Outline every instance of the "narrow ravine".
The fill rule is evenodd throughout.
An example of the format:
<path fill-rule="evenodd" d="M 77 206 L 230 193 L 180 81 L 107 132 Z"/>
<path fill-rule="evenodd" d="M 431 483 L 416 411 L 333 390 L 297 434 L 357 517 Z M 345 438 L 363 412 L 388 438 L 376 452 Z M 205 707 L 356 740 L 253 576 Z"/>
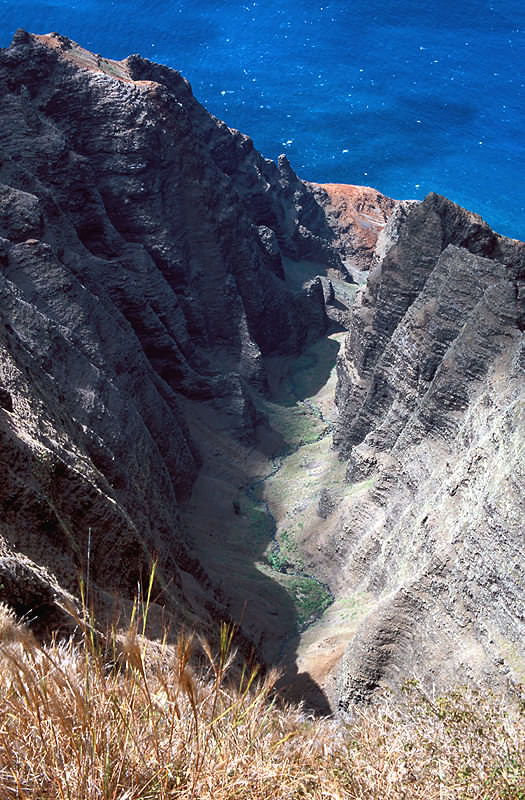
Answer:
<path fill-rule="evenodd" d="M 274 555 L 278 555 L 280 547 L 277 537 L 277 521 L 273 513 L 267 500 L 263 498 L 262 500 L 257 497 L 257 487 L 262 485 L 275 476 L 280 470 L 286 457 L 295 454 L 300 449 L 302 445 L 298 445 L 292 452 L 288 453 L 284 456 L 277 457 L 275 466 L 270 473 L 254 482 L 245 489 L 246 496 L 253 502 L 263 505 L 266 514 L 271 521 L 272 537 L 269 547 Z M 299 632 L 303 632 L 307 627 L 317 621 L 334 599 L 329 586 L 313 575 L 296 569 L 284 569 L 277 570 L 283 574 L 313 581 L 329 595 L 330 601 L 316 614 L 312 614 L 307 621 L 307 622 L 299 626 Z M 320 440 L 331 433 L 331 429 L 327 429 L 319 438 Z"/>
<path fill-rule="evenodd" d="M 305 436 L 301 436 L 283 452 L 274 456 L 271 461 L 271 469 L 245 487 L 243 491 L 246 501 L 264 513 L 268 521 L 268 532 L 270 539 L 265 551 L 267 574 L 288 586 L 297 608 L 297 630 L 291 632 L 281 646 L 282 653 L 292 637 L 303 632 L 320 618 L 335 599 L 329 585 L 310 570 L 302 567 L 300 546 L 289 538 L 288 530 L 278 531 L 284 513 L 279 514 L 281 520 L 276 515 L 275 505 L 268 495 L 267 489 L 279 479 L 279 473 L 287 468 L 291 460 L 300 456 L 302 451 L 310 453 L 318 445 L 331 437 L 334 425 L 333 414 L 328 415 L 315 399 L 322 392 L 328 393 L 332 399 L 335 382 L 335 348 L 331 355 L 332 362 L 325 381 L 308 397 L 300 390 L 298 377 L 308 376 L 309 370 L 318 366 L 322 354 L 313 362 L 313 366 L 300 366 L 295 371 L 292 363 L 286 377 L 287 388 L 293 396 L 294 402 L 292 409 L 288 406 L 286 414 L 294 413 L 306 430 Z M 292 505 L 297 494 L 292 490 L 284 500 L 284 505 Z M 314 430 L 320 422 L 324 426 L 319 430 Z"/>

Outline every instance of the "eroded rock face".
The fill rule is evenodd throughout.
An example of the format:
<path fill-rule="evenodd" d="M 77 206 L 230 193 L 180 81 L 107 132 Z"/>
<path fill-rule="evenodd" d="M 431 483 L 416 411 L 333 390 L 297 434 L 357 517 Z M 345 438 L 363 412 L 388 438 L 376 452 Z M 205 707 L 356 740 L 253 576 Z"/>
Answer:
<path fill-rule="evenodd" d="M 322 285 L 316 280 L 303 292 L 290 291 L 284 280 L 280 253 L 303 257 L 312 250 L 338 262 L 321 208 L 284 159 L 276 166 L 256 153 L 251 140 L 210 116 L 194 99 L 188 82 L 178 73 L 134 56 L 118 63 L 93 55 L 60 35 L 36 36 L 18 31 L 10 48 L 0 52 L 1 138 L 0 187 L 0 460 L 2 469 L 0 533 L 9 545 L 52 572 L 67 591 L 78 592 L 78 573 L 85 573 L 90 539 L 92 582 L 102 595 L 132 595 L 155 554 L 170 597 L 195 610 L 214 603 L 212 588 L 193 556 L 179 519 L 179 506 L 189 498 L 201 459 L 189 435 L 179 400 L 207 403 L 226 419 L 232 435 L 249 442 L 257 419 L 247 386 L 265 387 L 264 355 L 299 351 L 305 342 L 320 335 L 327 326 Z"/>
<path fill-rule="evenodd" d="M 347 479 L 360 490 L 347 504 L 332 546 L 339 559 L 338 583 L 372 595 L 376 600 L 349 646 L 338 675 L 341 706 L 368 698 L 379 685 L 395 685 L 412 673 L 429 685 L 444 686 L 472 680 L 498 687 L 521 682 L 524 675 L 525 576 L 524 506 L 525 488 L 525 355 L 523 289 L 525 274 L 525 245 L 495 235 L 480 219 L 436 195 L 429 195 L 421 205 L 400 204 L 380 238 L 368 287 L 355 308 L 344 351 L 339 361 L 337 399 L 340 415 L 335 440 L 348 465 Z"/>
<path fill-rule="evenodd" d="M 339 184 L 323 184 L 307 183 L 317 201 L 324 211 L 328 225 L 334 237 L 333 247 L 344 262 L 348 262 L 361 270 L 368 269 L 373 258 L 378 237 L 398 204 L 396 201 L 383 195 L 375 189 L 368 187 Z"/>
<path fill-rule="evenodd" d="M 120 63 L 92 55 L 61 35 L 34 36 L 19 30 L 10 48 L 0 52 L 0 485 L 0 597 L 32 620 L 41 636 L 53 629 L 69 630 L 67 609 L 78 597 L 79 574 L 108 616 L 146 580 L 154 557 L 159 561 L 153 595 L 183 622 L 202 629 L 227 615 L 230 574 L 213 583 L 195 556 L 191 536 L 191 495 L 203 456 L 189 432 L 191 422 L 206 447 L 206 418 L 216 417 L 228 442 L 222 453 L 250 451 L 260 417 L 251 390 L 266 391 L 265 357 L 295 354 L 326 331 L 329 318 L 351 327 L 338 366 L 336 447 L 347 465 L 348 486 L 325 486 L 315 515 L 324 537 L 309 562 L 339 598 L 363 598 L 363 619 L 338 670 L 340 706 L 369 698 L 379 685 L 395 686 L 411 673 L 438 687 L 472 679 L 500 687 L 525 680 L 523 543 L 524 451 L 524 245 L 499 237 L 478 217 L 433 194 L 422 203 L 395 202 L 368 188 L 300 182 L 284 156 L 276 164 L 259 156 L 250 139 L 209 115 L 193 97 L 188 82 L 177 72 L 132 55 Z M 270 606 L 248 631 L 252 641 L 272 633 L 271 618 L 280 612 Z M 234 501 L 226 524 L 234 526 L 240 506 Z M 344 282 L 367 279 L 364 291 Z M 275 435 L 263 455 L 272 458 Z M 322 281 L 309 267 L 324 268 Z"/>

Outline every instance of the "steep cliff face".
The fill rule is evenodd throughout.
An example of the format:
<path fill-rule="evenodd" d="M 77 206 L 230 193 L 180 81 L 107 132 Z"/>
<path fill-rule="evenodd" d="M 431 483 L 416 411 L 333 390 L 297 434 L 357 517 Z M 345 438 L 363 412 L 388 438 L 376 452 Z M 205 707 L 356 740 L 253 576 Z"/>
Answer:
<path fill-rule="evenodd" d="M 133 593 L 153 554 L 158 554 L 171 593 L 188 606 L 188 593 L 203 591 L 204 605 L 211 589 L 185 543 L 177 509 L 189 496 L 201 462 L 181 410 L 180 400 L 208 404 L 235 437 L 251 442 L 257 417 L 247 386 L 265 387 L 264 355 L 297 352 L 306 341 L 321 334 L 327 326 L 321 282 L 313 281 L 300 293 L 285 284 L 280 253 L 301 258 L 311 252 L 340 265 L 321 208 L 284 159 L 278 167 L 256 153 L 250 140 L 209 115 L 194 99 L 187 81 L 178 73 L 133 56 L 120 63 L 100 58 L 58 35 L 34 36 L 19 30 L 10 48 L 0 53 L 1 125 L 0 199 L 1 387 L 2 534 L 9 552 L 14 548 L 55 573 L 64 589 L 76 591 L 79 571 L 85 570 L 90 537 L 92 581 L 106 592 Z"/>
<path fill-rule="evenodd" d="M 346 479 L 360 490 L 345 508 L 332 546 L 339 560 L 337 583 L 372 596 L 372 607 L 349 646 L 340 671 L 340 702 L 344 705 L 367 696 L 380 684 L 396 685 L 403 676 L 415 672 L 427 682 L 441 685 L 473 679 L 496 686 L 524 680 L 525 558 L 523 533 L 525 485 L 525 359 L 523 290 L 525 271 L 525 245 L 498 237 L 480 219 L 436 195 L 429 195 L 422 204 L 400 205 L 381 235 L 368 286 L 354 309 L 350 331 L 338 365 L 337 400 L 340 416 L 334 441 L 348 463 Z"/>
<path fill-rule="evenodd" d="M 328 652 L 319 673 L 334 675 L 345 642 L 334 703 L 346 707 L 413 673 L 441 686 L 469 679 L 502 686 L 525 680 L 524 625 L 524 297 L 525 245 L 498 237 L 480 218 L 433 194 L 422 203 L 392 201 L 371 188 L 313 184 L 300 181 L 284 156 L 275 164 L 258 154 L 249 138 L 206 113 L 181 74 L 133 55 L 119 63 L 94 55 L 58 34 L 37 37 L 19 30 L 10 48 L 0 51 L 0 503 L 0 595 L 43 634 L 71 624 L 64 609 L 77 601 L 79 573 L 88 579 L 99 613 L 122 608 L 158 559 L 154 598 L 184 622 L 203 629 L 229 614 L 243 620 L 243 633 L 270 661 L 295 648 L 299 625 L 290 595 L 300 604 L 303 623 L 320 616 L 307 587 L 325 608 L 332 591 L 336 602 L 308 633 L 311 658 L 303 660 L 300 691 L 319 692 L 307 675 Z M 343 334 L 313 345 L 334 323 L 349 330 L 338 360 L 336 456 L 327 443 L 332 421 L 331 363 Z M 293 541 L 289 524 L 301 518 L 301 534 Z M 277 477 L 286 453 L 296 460 Z"/>

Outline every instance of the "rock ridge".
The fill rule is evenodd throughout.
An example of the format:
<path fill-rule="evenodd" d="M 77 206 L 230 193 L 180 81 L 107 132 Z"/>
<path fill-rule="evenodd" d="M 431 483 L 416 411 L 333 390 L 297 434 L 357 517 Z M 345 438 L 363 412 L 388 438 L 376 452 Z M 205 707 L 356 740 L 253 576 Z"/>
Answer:
<path fill-rule="evenodd" d="M 350 280 L 338 253 L 335 236 L 313 191 L 297 177 L 284 155 L 277 165 L 258 154 L 249 138 L 212 116 L 194 98 L 188 81 L 178 72 L 133 55 L 119 62 L 89 52 L 61 34 L 37 35 L 18 30 L 10 47 L 0 52 L 2 131 L 0 135 L 0 418 L 3 474 L 1 538 L 8 550 L 47 570 L 64 590 L 74 595 L 91 546 L 91 583 L 102 609 L 118 605 L 114 596 L 130 598 L 155 556 L 159 561 L 159 596 L 193 621 L 229 617 L 223 591 L 214 586 L 198 561 L 184 515 L 203 457 L 189 430 L 197 409 L 239 442 L 251 447 L 261 419 L 252 402 L 252 391 L 266 392 L 265 358 L 301 352 L 305 344 L 323 334 L 329 325 L 322 282 L 315 277 L 299 289 L 286 280 L 282 259 L 315 259 Z"/>
<path fill-rule="evenodd" d="M 334 442 L 347 463 L 347 481 L 365 486 L 346 507 L 332 545 L 339 556 L 339 579 L 376 597 L 376 605 L 364 619 L 343 660 L 338 676 L 341 707 L 368 698 L 379 686 L 399 684 L 400 676 L 418 671 L 428 687 L 471 681 L 507 688 L 521 683 L 524 673 L 524 582 L 523 498 L 525 494 L 524 360 L 523 307 L 525 244 L 495 235 L 481 219 L 437 195 L 429 195 L 422 204 L 400 204 L 380 235 L 368 285 L 353 309 L 348 337 L 338 363 L 337 401 L 340 413 Z"/>
<path fill-rule="evenodd" d="M 189 498 L 201 459 L 189 433 L 179 398 L 210 404 L 221 412 L 236 437 L 251 439 L 256 419 L 248 385 L 264 385 L 264 354 L 296 351 L 308 337 L 319 335 L 327 326 L 322 285 L 314 280 L 302 293 L 292 292 L 284 282 L 280 252 L 300 252 L 303 236 L 291 208 L 274 254 L 268 251 L 268 237 L 257 228 L 263 217 L 250 218 L 228 171 L 243 173 L 261 195 L 294 195 L 287 182 L 301 183 L 286 164 L 286 177 L 255 153 L 250 140 L 208 115 L 192 96 L 190 85 L 180 74 L 133 56 L 119 63 L 92 54 L 60 35 L 36 36 L 18 30 L 10 47 L 0 53 L 2 119 L 0 181 L 1 402 L 3 538 L 27 557 L 50 569 L 68 591 L 78 591 L 77 572 L 85 568 L 88 531 L 92 531 L 92 580 L 105 598 L 113 590 L 129 597 L 156 552 L 171 593 L 182 606 L 205 608 L 211 585 L 191 553 L 192 547 L 180 519 L 179 506 Z M 274 186 L 258 174 L 259 165 L 270 171 Z"/>

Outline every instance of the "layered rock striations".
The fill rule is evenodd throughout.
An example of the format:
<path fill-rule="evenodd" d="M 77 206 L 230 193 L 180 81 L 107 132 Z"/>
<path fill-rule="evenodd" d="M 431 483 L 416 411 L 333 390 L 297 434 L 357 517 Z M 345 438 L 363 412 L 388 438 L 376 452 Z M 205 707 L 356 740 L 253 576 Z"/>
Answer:
<path fill-rule="evenodd" d="M 249 138 L 206 113 L 181 74 L 133 55 L 119 63 L 88 52 L 60 35 L 34 36 L 18 30 L 10 47 L 0 52 L 0 436 L 0 597 L 28 616 L 41 634 L 71 625 L 67 610 L 78 601 L 79 574 L 88 582 L 99 612 L 121 611 L 158 561 L 154 598 L 181 621 L 204 629 L 246 605 L 246 587 L 256 578 L 256 596 L 243 624 L 245 636 L 277 657 L 298 628 L 284 590 L 251 564 L 269 546 L 276 529 L 247 544 L 243 580 L 232 581 L 228 547 L 243 552 L 242 535 L 254 529 L 238 498 L 248 507 L 262 483 L 280 467 L 289 408 L 274 431 L 264 409 L 279 413 L 273 392 L 291 358 L 302 355 L 306 346 L 337 326 L 349 328 L 338 362 L 336 450 L 347 471 L 345 486 L 324 486 L 316 503 L 318 530 L 293 545 L 308 577 L 322 578 L 338 601 L 350 604 L 361 624 L 345 628 L 346 653 L 337 669 L 338 651 L 331 649 L 327 671 L 338 671 L 337 704 L 344 708 L 415 673 L 431 687 L 471 680 L 507 687 L 525 680 L 524 540 L 524 245 L 498 236 L 481 219 L 434 194 L 421 203 L 392 201 L 370 188 L 301 182 L 284 156 L 275 164 L 258 154 Z M 302 416 L 314 413 L 325 438 L 332 423 L 301 396 Z M 319 620 L 319 640 L 329 635 Z M 250 477 L 242 468 L 252 458 Z"/>
<path fill-rule="evenodd" d="M 190 607 L 189 594 L 203 594 L 196 607 L 207 603 L 210 587 L 190 552 L 179 519 L 179 506 L 189 498 L 202 459 L 188 432 L 180 401 L 208 404 L 234 436 L 250 442 L 257 418 L 247 387 L 265 385 L 264 355 L 298 352 L 305 342 L 320 335 L 327 325 L 321 282 L 313 281 L 301 292 L 292 291 L 284 281 L 281 253 L 298 258 L 312 252 L 340 265 L 322 210 L 285 160 L 277 166 L 258 155 L 250 140 L 209 115 L 193 97 L 188 83 L 179 73 L 132 56 L 121 63 L 102 59 L 59 35 L 34 36 L 18 30 L 10 47 L 0 53 L 1 118 L 0 157 L 1 426 L 2 430 L 1 533 L 10 555 L 13 549 L 52 571 L 65 589 L 73 592 L 90 553 L 93 586 L 130 594 L 156 553 L 172 593 Z"/>
<path fill-rule="evenodd" d="M 339 674 L 340 703 L 344 706 L 367 697 L 380 685 L 398 685 L 404 675 L 416 673 L 431 687 L 473 680 L 494 686 L 519 685 L 525 674 L 524 630 L 525 618 L 524 530 L 525 466 L 525 320 L 524 311 L 525 245 L 496 236 L 481 219 L 437 195 L 429 195 L 422 204 L 401 204 L 381 234 L 367 288 L 354 308 L 350 330 L 338 366 L 337 401 L 340 415 L 334 440 L 347 463 L 347 481 L 361 489 L 343 510 L 332 546 L 339 560 L 337 581 L 372 596 L 372 603 L 346 653 Z"/>

